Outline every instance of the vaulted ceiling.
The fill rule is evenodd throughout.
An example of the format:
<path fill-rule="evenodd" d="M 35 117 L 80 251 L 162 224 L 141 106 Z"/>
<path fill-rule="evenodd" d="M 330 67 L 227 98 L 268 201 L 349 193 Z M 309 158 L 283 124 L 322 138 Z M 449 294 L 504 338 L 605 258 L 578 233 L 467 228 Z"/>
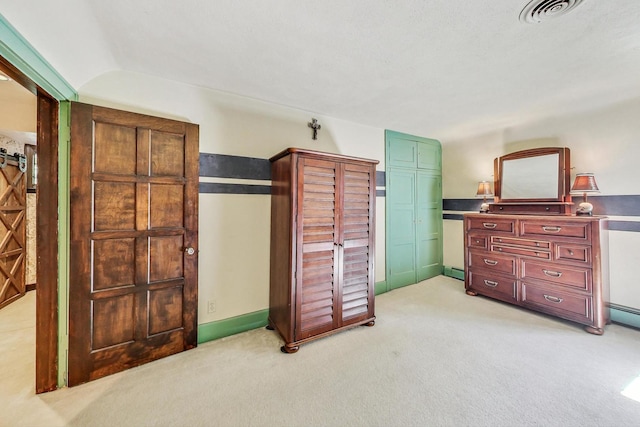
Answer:
<path fill-rule="evenodd" d="M 640 0 L 547 0 L 541 23 L 524 23 L 518 18 L 530 0 L 241 0 L 68 0 L 59 3 L 46 0 L 0 0 L 0 13 L 77 89 L 104 72 L 118 69 L 134 71 L 280 104 L 363 124 L 449 140 L 524 124 L 547 117 L 602 108 L 640 96 Z M 565 15 L 555 14 L 563 8 L 569 11 Z"/>

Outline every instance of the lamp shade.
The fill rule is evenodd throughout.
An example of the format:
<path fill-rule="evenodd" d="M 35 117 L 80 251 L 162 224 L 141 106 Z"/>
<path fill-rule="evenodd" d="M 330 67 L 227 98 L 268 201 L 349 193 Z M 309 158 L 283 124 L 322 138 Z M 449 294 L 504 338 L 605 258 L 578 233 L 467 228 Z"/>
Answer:
<path fill-rule="evenodd" d="M 483 198 L 491 196 L 493 196 L 491 189 L 490 183 L 486 181 L 480 181 L 478 185 L 477 194 L 476 192 L 476 197 Z"/>
<path fill-rule="evenodd" d="M 595 180 L 594 173 L 577 173 L 575 179 L 575 180 L 571 189 L 571 193 L 599 193 L 599 189 Z"/>

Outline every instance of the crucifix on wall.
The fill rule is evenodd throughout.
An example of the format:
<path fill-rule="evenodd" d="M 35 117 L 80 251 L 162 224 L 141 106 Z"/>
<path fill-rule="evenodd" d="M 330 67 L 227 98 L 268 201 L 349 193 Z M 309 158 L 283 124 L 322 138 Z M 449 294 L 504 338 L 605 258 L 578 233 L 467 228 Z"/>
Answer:
<path fill-rule="evenodd" d="M 321 125 L 318 123 L 317 119 L 313 118 L 312 117 L 312 121 L 308 123 L 308 127 L 310 127 L 313 131 L 312 139 L 315 140 L 317 140 L 317 134 L 320 129 L 321 129 Z"/>

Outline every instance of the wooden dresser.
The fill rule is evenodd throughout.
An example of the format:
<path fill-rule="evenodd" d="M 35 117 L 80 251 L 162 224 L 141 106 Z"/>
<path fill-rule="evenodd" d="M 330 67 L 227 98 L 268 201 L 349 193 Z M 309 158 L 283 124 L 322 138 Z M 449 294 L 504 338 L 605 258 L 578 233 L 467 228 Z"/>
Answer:
<path fill-rule="evenodd" d="M 584 330 L 599 335 L 604 332 L 604 325 L 609 322 L 608 297 L 608 242 L 605 217 L 552 216 L 484 214 L 464 214 L 465 262 L 465 288 L 468 295 L 479 294 L 586 325 Z"/>
<path fill-rule="evenodd" d="M 374 324 L 374 250 L 376 178 L 375 166 L 378 161 L 291 148 L 272 157 L 271 249 L 269 329 L 276 329 L 286 343 L 280 350 L 287 353 L 296 352 L 302 343 L 331 334 L 349 327 Z"/>

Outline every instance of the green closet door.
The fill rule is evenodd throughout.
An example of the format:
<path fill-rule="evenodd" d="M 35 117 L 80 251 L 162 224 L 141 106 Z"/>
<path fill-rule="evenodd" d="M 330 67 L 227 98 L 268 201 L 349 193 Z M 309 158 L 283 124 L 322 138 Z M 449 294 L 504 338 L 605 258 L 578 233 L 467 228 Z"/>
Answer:
<path fill-rule="evenodd" d="M 415 255 L 416 250 L 414 230 L 415 224 L 415 207 L 416 175 L 415 171 L 391 170 L 388 173 L 387 201 L 389 209 L 388 228 L 393 231 L 387 234 L 387 255 L 388 261 L 387 282 L 389 289 L 393 289 L 410 284 L 415 283 L 416 272 Z"/>
<path fill-rule="evenodd" d="M 386 233 L 386 281 L 388 290 L 416 283 L 442 273 L 442 205 L 441 172 L 441 146 L 437 140 L 414 136 L 392 131 L 386 131 Z"/>
<path fill-rule="evenodd" d="M 441 236 L 442 220 L 441 197 L 441 177 L 425 172 L 417 171 L 417 195 L 416 199 L 417 221 L 416 227 L 417 261 L 417 281 L 421 281 L 441 274 L 442 270 L 442 247 Z"/>

